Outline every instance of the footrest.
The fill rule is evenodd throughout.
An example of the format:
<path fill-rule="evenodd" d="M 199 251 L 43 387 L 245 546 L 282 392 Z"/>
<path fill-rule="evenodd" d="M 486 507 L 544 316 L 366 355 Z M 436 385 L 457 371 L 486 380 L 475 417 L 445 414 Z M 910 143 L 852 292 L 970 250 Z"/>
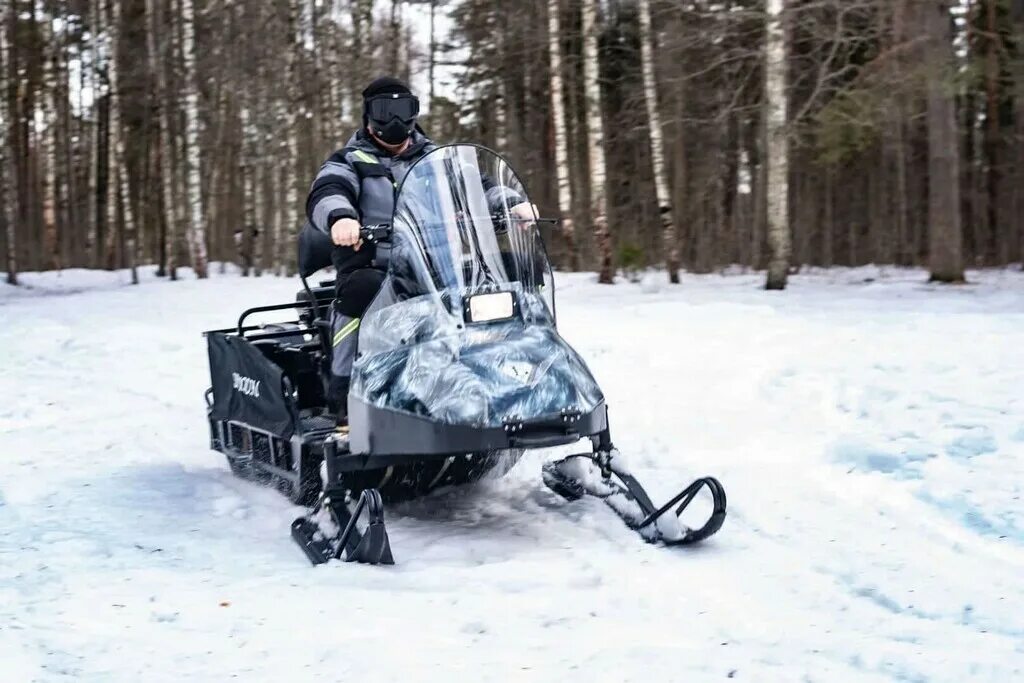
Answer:
<path fill-rule="evenodd" d="M 375 489 L 365 489 L 351 513 L 343 500 L 335 500 L 328 496 L 307 516 L 296 519 L 291 526 L 291 535 L 313 565 L 324 564 L 332 559 L 342 559 L 347 562 L 357 562 L 367 564 L 395 564 L 384 520 L 384 510 L 380 493 Z M 330 514 L 335 528 L 341 530 L 332 536 L 325 533 L 316 520 L 316 516 L 324 510 Z M 357 523 L 365 514 L 367 525 L 362 534 L 357 527 Z"/>

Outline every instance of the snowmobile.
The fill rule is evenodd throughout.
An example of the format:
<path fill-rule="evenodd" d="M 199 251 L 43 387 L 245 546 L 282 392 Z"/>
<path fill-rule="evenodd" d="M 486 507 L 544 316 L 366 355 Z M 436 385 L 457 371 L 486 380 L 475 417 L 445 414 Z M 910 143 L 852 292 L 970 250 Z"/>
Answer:
<path fill-rule="evenodd" d="M 584 361 L 557 333 L 553 279 L 539 225 L 556 222 L 538 218 L 520 179 L 501 155 L 478 145 L 456 144 L 437 148 L 413 164 L 398 187 L 391 224 L 362 227 L 361 239 L 375 246 L 374 265 L 386 272 L 383 285 L 358 325 L 358 345 L 347 402 L 348 429 L 338 429 L 327 399 L 332 347 L 330 312 L 334 295 L 332 280 L 311 287 L 308 279 L 331 264 L 330 239 L 307 224 L 299 238 L 299 273 L 303 288 L 292 301 L 244 310 L 234 327 L 206 332 L 212 381 L 206 396 L 212 448 L 224 454 L 234 474 L 271 485 L 310 510 L 291 525 L 292 537 L 314 565 L 334 559 L 372 564 L 394 563 L 384 517 L 384 504 L 417 498 L 442 487 L 466 484 L 507 472 L 527 450 L 583 443 L 584 451 L 542 465 L 542 479 L 551 490 L 570 501 L 590 496 L 603 499 L 624 522 L 648 541 L 677 546 L 695 543 L 716 533 L 726 517 L 726 496 L 720 483 L 710 476 L 698 479 L 664 505 L 656 507 L 612 444 L 605 398 Z M 702 490 L 710 492 L 711 512 L 702 526 L 688 529 L 677 518 Z M 257 315 L 297 310 L 297 320 L 267 324 L 253 323 Z"/>

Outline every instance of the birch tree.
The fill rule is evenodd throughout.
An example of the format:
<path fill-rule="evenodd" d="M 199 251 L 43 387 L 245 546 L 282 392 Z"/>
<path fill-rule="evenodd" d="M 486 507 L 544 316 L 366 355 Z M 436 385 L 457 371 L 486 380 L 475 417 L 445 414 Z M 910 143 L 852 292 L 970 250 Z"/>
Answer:
<path fill-rule="evenodd" d="M 784 20 L 785 0 L 766 0 L 765 73 L 764 97 L 767 175 L 766 184 L 767 210 L 767 234 L 769 249 L 769 256 L 766 289 L 779 290 L 786 288 L 791 248 L 789 221 L 789 149 L 787 125 L 787 47 Z"/>
<path fill-rule="evenodd" d="M 953 55 L 950 30 L 949 0 L 917 0 L 922 3 L 920 14 L 925 39 L 928 71 L 927 98 L 929 185 L 928 202 L 928 259 L 932 281 L 947 283 L 963 282 L 964 278 L 962 251 L 963 234 L 961 213 L 959 136 L 956 121 L 956 106 L 949 82 Z"/>
<path fill-rule="evenodd" d="M 6 283 L 13 285 L 18 285 L 18 271 L 16 241 L 16 223 L 15 200 L 13 188 L 16 176 L 10 133 L 13 121 L 8 106 L 8 96 L 9 92 L 8 79 L 11 69 L 12 56 L 8 46 L 7 34 L 12 17 L 8 15 L 9 3 L 0 2 L 0 206 L 5 229 L 6 243 L 5 265 L 6 269 Z"/>
<path fill-rule="evenodd" d="M 570 269 L 574 271 L 579 269 L 579 257 L 576 244 L 572 211 L 572 192 L 567 141 L 562 58 L 561 50 L 560 5 L 559 0 L 548 0 L 548 41 L 551 75 L 551 103 L 555 143 L 555 160 L 559 211 L 562 219 L 561 228 L 568 249 Z"/>
<path fill-rule="evenodd" d="M 122 128 L 120 87 L 117 57 L 122 38 L 120 15 L 120 0 L 114 0 L 113 12 L 105 40 L 108 78 L 110 89 L 110 145 L 112 152 L 110 159 L 108 178 L 107 220 L 109 243 L 108 249 L 114 250 L 114 237 L 117 233 L 117 210 L 120 203 L 123 218 L 125 245 L 125 254 L 130 268 L 132 284 L 139 284 L 135 255 L 135 222 L 129 188 L 124 136 Z M 101 0 L 100 13 L 107 17 L 107 0 Z"/>
<path fill-rule="evenodd" d="M 599 29 L 597 0 L 583 0 L 582 11 L 583 51 L 583 72 L 587 134 L 589 150 L 590 213 L 600 257 L 599 283 L 612 284 L 614 279 L 612 243 L 608 225 L 608 212 L 606 178 L 606 167 L 599 73 L 600 67 L 598 49 Z"/>
<path fill-rule="evenodd" d="M 670 283 L 678 283 L 680 262 L 678 239 L 671 202 L 667 169 L 664 156 L 664 145 L 658 99 L 658 85 L 656 79 L 652 29 L 650 11 L 650 0 L 639 0 L 640 35 L 644 98 L 647 112 L 651 157 L 659 216 L 661 221 L 662 241 Z"/>
<path fill-rule="evenodd" d="M 298 71 L 298 55 L 301 45 L 297 31 L 300 11 L 298 0 L 289 0 L 287 55 L 288 100 L 285 104 L 286 138 L 284 183 L 286 188 L 284 205 L 280 214 L 280 219 L 276 222 L 275 239 L 281 275 L 288 274 L 284 255 L 288 249 L 284 239 L 284 226 L 292 223 L 293 212 L 300 210 L 297 188 L 298 161 L 298 126 L 299 122 L 298 91 L 297 87 L 300 75 Z"/>
<path fill-rule="evenodd" d="M 206 278 L 208 272 L 205 229 L 203 223 L 203 205 L 201 191 L 201 167 L 199 143 L 199 117 L 198 86 L 195 55 L 195 18 L 193 0 L 181 0 L 184 74 L 184 92 L 186 125 L 185 146 L 186 201 L 188 209 L 188 229 L 187 236 L 193 268 L 197 277 L 201 279 Z"/>

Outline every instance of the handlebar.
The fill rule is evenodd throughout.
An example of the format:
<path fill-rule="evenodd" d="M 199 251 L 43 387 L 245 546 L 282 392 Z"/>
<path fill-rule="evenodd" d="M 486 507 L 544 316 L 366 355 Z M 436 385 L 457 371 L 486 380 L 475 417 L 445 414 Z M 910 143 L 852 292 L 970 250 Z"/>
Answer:
<path fill-rule="evenodd" d="M 360 228 L 360 236 L 361 240 L 367 243 L 375 243 L 389 238 L 392 231 L 391 225 L 382 223 L 374 225 L 365 225 Z"/>
<path fill-rule="evenodd" d="M 382 223 L 380 224 L 365 225 L 360 228 L 360 237 L 363 242 L 370 243 L 376 243 L 390 238 L 392 233 L 392 227 L 390 224 Z M 495 222 L 502 220 L 511 220 L 516 222 L 533 223 L 540 223 L 556 225 L 560 222 L 560 219 L 546 218 L 521 218 L 508 215 L 492 215 L 488 217 Z"/>

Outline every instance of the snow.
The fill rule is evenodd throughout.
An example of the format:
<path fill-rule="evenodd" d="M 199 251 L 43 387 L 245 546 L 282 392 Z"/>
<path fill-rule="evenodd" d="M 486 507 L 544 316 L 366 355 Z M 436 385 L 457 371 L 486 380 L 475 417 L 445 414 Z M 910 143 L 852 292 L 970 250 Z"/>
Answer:
<path fill-rule="evenodd" d="M 202 330 L 231 325 L 242 308 L 291 298 L 299 286 L 289 279 L 225 276 L 169 283 L 144 270 L 142 286 L 127 286 L 127 273 L 23 274 L 24 288 L 0 287 L 0 667 L 4 681 L 348 680 L 355 677 L 379 680 L 816 681 L 1010 681 L 1024 674 L 1024 273 L 972 271 L 968 287 L 928 286 L 920 270 L 855 269 L 799 274 L 785 293 L 762 292 L 759 274 L 686 276 L 677 288 L 646 274 L 639 284 L 599 287 L 590 274 L 558 276 L 561 331 L 586 359 L 609 399 L 614 441 L 658 504 L 704 473 L 719 477 L 729 494 L 729 516 L 719 534 L 698 548 L 667 549 L 645 543 L 598 500 L 564 502 L 542 487 L 538 469 L 545 455 L 530 454 L 503 479 L 441 494 L 387 511 L 395 568 L 334 564 L 312 569 L 288 536 L 289 523 L 301 512 L 277 493 L 231 477 L 222 457 L 208 449 L 202 394 L 208 383 Z"/>

